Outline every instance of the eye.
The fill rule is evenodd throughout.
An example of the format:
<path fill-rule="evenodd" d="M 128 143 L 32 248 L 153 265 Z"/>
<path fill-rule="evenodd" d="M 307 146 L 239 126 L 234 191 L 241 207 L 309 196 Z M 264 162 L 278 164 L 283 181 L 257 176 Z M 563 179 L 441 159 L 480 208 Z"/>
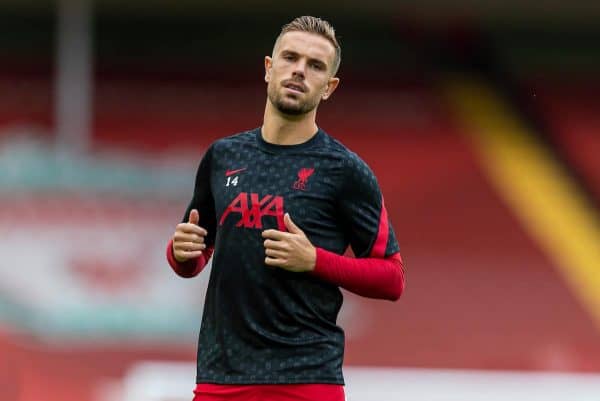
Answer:
<path fill-rule="evenodd" d="M 311 67 L 316 70 L 319 70 L 320 71 L 324 69 L 324 66 L 322 64 L 318 63 L 311 63 Z"/>

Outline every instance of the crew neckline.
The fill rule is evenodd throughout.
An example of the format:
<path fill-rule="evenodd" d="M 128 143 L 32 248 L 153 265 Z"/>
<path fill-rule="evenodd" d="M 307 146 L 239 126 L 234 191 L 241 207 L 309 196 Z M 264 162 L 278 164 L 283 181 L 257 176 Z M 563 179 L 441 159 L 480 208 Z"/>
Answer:
<path fill-rule="evenodd" d="M 284 153 L 297 151 L 306 149 L 314 146 L 321 141 L 324 136 L 324 132 L 319 128 L 318 128 L 316 133 L 312 137 L 306 141 L 298 144 L 286 145 L 275 144 L 267 142 L 262 136 L 261 127 L 255 128 L 255 134 L 258 145 L 263 149 L 275 153 Z"/>

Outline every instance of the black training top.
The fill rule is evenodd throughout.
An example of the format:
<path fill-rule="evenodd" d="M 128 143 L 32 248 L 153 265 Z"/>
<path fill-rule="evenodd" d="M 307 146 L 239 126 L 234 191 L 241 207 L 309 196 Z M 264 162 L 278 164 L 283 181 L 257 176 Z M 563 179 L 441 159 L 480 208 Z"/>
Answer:
<path fill-rule="evenodd" d="M 200 213 L 199 225 L 207 229 L 206 244 L 214 247 L 211 272 L 199 337 L 197 361 L 197 383 L 244 384 L 343 383 L 342 368 L 344 345 L 344 331 L 335 323 L 342 303 L 342 295 L 338 287 L 309 273 L 296 273 L 266 266 L 262 231 L 271 228 L 286 231 L 282 216 L 288 212 L 293 220 L 305 233 L 313 245 L 342 255 L 350 244 L 356 257 L 368 257 L 379 234 L 383 200 L 376 178 L 365 162 L 339 142 L 320 129 L 308 142 L 296 145 L 276 145 L 265 142 L 259 128 L 221 139 L 213 143 L 205 154 L 198 169 L 193 198 L 183 218 L 186 223 L 193 207 Z M 399 251 L 392 227 L 389 223 L 384 257 Z"/>

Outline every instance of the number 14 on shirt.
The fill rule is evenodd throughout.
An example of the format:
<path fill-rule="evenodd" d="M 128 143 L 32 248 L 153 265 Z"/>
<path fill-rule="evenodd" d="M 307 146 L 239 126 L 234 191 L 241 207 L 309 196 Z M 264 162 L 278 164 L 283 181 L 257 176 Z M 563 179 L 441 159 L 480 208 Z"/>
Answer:
<path fill-rule="evenodd" d="M 231 185 L 233 186 L 237 186 L 239 180 L 239 176 L 233 176 L 235 177 L 228 176 L 230 177 L 227 177 L 226 185 L 224 186 L 228 187 Z"/>

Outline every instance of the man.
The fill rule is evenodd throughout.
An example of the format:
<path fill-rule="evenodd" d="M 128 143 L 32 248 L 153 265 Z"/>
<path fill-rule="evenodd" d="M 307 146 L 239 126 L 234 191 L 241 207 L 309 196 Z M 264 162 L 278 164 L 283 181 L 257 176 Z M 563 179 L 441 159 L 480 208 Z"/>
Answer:
<path fill-rule="evenodd" d="M 167 257 L 174 272 L 186 278 L 199 274 L 212 254 L 213 261 L 199 337 L 196 400 L 340 401 L 344 399 L 342 371 L 344 332 L 335 322 L 343 300 L 339 287 L 367 297 L 397 300 L 404 289 L 404 273 L 394 232 L 388 220 L 381 193 L 373 173 L 361 159 L 319 128 L 315 121 L 318 104 L 332 95 L 340 81 L 336 76 L 341 52 L 332 27 L 321 19 L 303 16 L 284 26 L 274 46 L 272 57 L 265 57 L 265 78 L 268 94 L 262 127 L 216 141 L 206 152 L 198 168 L 193 198 L 167 247 Z M 357 258 L 341 256 L 350 244 Z"/>

